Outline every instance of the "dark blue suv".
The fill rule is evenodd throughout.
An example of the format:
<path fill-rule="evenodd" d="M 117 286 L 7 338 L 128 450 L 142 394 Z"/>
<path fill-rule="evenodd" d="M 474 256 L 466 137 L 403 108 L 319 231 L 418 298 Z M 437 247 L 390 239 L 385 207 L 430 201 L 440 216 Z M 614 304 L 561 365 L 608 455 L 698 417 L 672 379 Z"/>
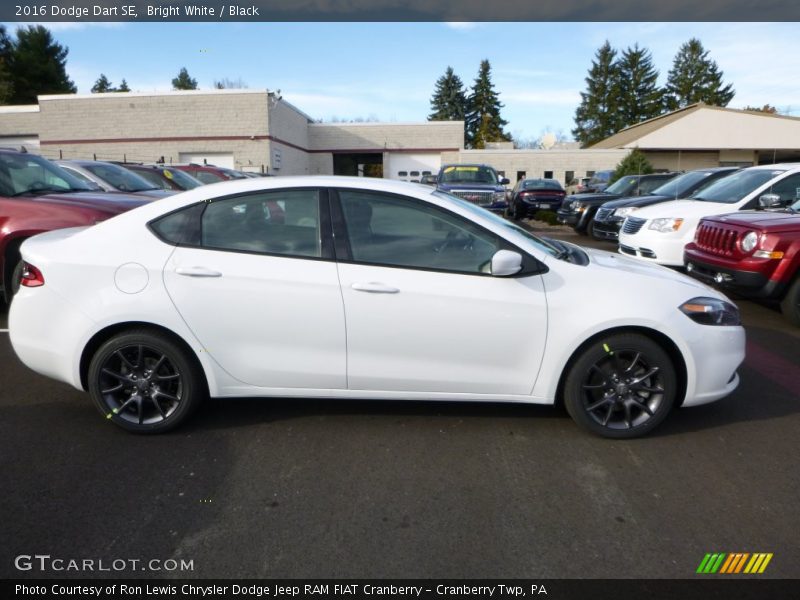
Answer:
<path fill-rule="evenodd" d="M 506 186 L 509 180 L 500 176 L 495 169 L 490 166 L 482 164 L 444 164 L 439 171 L 437 179 L 437 189 L 452 194 L 472 203 L 494 212 L 504 213 L 508 205 Z"/>

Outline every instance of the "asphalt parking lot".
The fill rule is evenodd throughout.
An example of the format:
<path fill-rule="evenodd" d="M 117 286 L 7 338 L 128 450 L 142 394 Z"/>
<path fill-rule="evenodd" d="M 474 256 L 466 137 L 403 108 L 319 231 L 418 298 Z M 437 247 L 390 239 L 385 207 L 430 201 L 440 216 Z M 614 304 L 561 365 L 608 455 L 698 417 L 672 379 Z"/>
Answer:
<path fill-rule="evenodd" d="M 769 552 L 775 555 L 762 577 L 800 578 L 798 433 L 800 428 L 800 330 L 790 327 L 773 308 L 740 300 L 748 336 L 748 357 L 741 371 L 742 385 L 731 397 L 710 405 L 676 411 L 651 437 L 625 442 L 602 440 L 578 430 L 564 411 L 551 407 L 430 403 L 263 400 L 209 401 L 185 428 L 159 437 L 132 436 L 103 421 L 84 394 L 34 374 L 16 360 L 5 332 L 0 333 L 0 457 L 4 490 L 0 522 L 0 577 L 77 576 L 81 573 L 21 572 L 14 568 L 15 556 L 35 553 L 75 559 L 192 559 L 192 572 L 122 572 L 115 576 L 306 578 L 470 577 L 691 578 L 706 552 Z M 588 242 L 556 227 L 560 238 Z M 6 328 L 6 311 L 0 310 L 0 328 Z"/>

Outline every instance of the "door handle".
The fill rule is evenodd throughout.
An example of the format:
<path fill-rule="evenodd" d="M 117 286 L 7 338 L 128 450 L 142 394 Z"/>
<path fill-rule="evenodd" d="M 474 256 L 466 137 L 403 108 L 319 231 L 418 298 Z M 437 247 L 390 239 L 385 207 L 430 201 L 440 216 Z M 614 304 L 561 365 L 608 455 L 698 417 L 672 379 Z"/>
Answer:
<path fill-rule="evenodd" d="M 368 283 L 355 283 L 351 286 L 354 290 L 363 292 L 372 293 L 394 294 L 400 291 L 398 288 L 391 287 L 381 283 L 370 282 Z"/>
<path fill-rule="evenodd" d="M 191 267 L 179 267 L 174 271 L 179 275 L 191 277 L 221 277 L 223 273 L 200 266 L 195 266 Z"/>

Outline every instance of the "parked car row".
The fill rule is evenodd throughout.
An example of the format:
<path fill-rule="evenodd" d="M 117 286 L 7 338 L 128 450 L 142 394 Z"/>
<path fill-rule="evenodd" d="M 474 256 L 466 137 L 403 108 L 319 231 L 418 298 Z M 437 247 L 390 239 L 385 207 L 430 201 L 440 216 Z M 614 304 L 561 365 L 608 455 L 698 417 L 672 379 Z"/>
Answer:
<path fill-rule="evenodd" d="M 639 260 L 676 268 L 685 268 L 690 275 L 743 295 L 779 302 L 783 313 L 790 322 L 800 325 L 800 164 L 789 163 L 746 168 L 726 167 L 699 169 L 680 174 L 672 173 L 623 177 L 600 193 L 567 195 L 556 212 L 559 222 L 570 225 L 579 233 L 592 235 L 595 239 L 617 242 L 620 253 Z M 513 200 L 509 216 L 516 219 L 528 216 L 530 211 L 517 207 L 530 206 L 538 210 L 549 210 L 547 203 L 526 204 Z M 522 182 L 514 189 L 524 189 L 526 185 Z"/>
<path fill-rule="evenodd" d="M 196 188 L 210 182 L 246 178 L 251 174 L 205 165 L 153 165 L 85 160 L 66 160 L 50 161 L 35 154 L 2 149 L 0 153 L 0 221 L 3 225 L 0 231 L 0 295 L 8 303 L 18 289 L 23 270 L 19 247 L 25 240 L 36 234 L 62 228 L 91 225 L 152 201 L 162 199 L 177 192 Z M 192 174 L 202 174 L 202 179 L 195 178 Z"/>

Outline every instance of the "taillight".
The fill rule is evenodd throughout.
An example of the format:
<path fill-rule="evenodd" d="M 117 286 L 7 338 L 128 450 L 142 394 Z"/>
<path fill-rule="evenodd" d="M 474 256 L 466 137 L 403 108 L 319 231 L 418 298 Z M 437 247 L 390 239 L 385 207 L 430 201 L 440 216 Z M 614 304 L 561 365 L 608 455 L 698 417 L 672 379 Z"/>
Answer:
<path fill-rule="evenodd" d="M 40 270 L 36 267 L 28 263 L 23 263 L 23 267 L 20 282 L 21 285 L 27 287 L 38 287 L 44 285 L 44 278 Z"/>

